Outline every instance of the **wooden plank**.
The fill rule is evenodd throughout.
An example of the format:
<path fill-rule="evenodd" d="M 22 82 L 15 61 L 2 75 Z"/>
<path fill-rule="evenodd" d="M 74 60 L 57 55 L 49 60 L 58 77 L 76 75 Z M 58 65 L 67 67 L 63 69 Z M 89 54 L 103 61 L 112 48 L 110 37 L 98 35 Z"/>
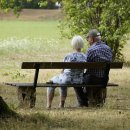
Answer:
<path fill-rule="evenodd" d="M 105 86 L 98 84 L 100 85 L 93 85 L 79 84 L 49 84 L 43 83 L 39 83 L 38 82 L 37 87 L 87 87 L 85 86 L 90 87 L 103 87 Z M 18 87 L 32 87 L 35 85 L 32 83 L 4 83 L 7 85 Z M 107 87 L 113 86 L 114 87 L 118 86 L 118 84 L 110 83 L 109 84 L 108 82 Z"/>
<path fill-rule="evenodd" d="M 38 64 L 40 67 L 40 69 L 66 69 L 64 68 L 68 69 L 66 68 L 70 69 L 69 68 L 73 69 L 77 69 L 90 68 L 100 68 L 98 69 L 103 68 L 105 67 L 105 63 L 89 63 L 85 62 L 81 63 L 77 62 L 79 63 L 73 62 L 23 62 L 22 65 L 22 69 L 35 69 Z"/>
<path fill-rule="evenodd" d="M 113 69 L 121 69 L 123 66 L 123 62 L 111 62 L 110 68 Z"/>
<path fill-rule="evenodd" d="M 100 62 L 82 62 L 84 63 L 78 62 L 23 62 L 22 65 L 22 69 L 36 69 L 36 68 L 38 65 L 40 69 L 66 69 L 64 68 L 69 69 L 69 68 L 72 69 L 82 69 L 87 68 L 85 69 L 96 68 L 101 69 L 105 67 L 106 63 Z M 122 62 L 118 62 L 117 64 L 117 62 L 113 62 L 113 64 L 112 62 L 110 68 L 115 69 L 117 69 L 122 68 L 123 64 Z"/>

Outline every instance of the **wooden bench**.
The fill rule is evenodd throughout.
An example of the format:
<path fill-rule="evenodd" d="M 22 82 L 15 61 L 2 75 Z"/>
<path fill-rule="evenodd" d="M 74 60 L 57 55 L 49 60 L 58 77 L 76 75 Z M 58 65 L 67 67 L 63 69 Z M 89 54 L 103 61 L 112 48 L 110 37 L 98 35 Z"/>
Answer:
<path fill-rule="evenodd" d="M 30 107 L 31 108 L 35 106 L 36 94 L 36 88 L 39 87 L 60 87 L 64 86 L 69 87 L 88 87 L 92 89 L 93 90 L 95 88 L 102 88 L 106 90 L 106 87 L 115 87 L 119 85 L 114 83 L 99 84 L 95 85 L 77 84 L 55 84 L 41 83 L 37 83 L 38 79 L 39 71 L 39 69 L 104 69 L 105 71 L 105 77 L 108 78 L 110 68 L 111 69 L 121 69 L 123 65 L 123 63 L 121 62 L 110 62 L 112 63 L 96 62 L 91 63 L 89 62 L 84 63 L 68 62 L 24 62 L 23 61 L 21 69 L 35 69 L 35 72 L 34 79 L 33 83 L 4 83 L 7 85 L 14 86 L 18 87 L 18 91 L 19 105 L 23 107 L 24 106 Z"/>

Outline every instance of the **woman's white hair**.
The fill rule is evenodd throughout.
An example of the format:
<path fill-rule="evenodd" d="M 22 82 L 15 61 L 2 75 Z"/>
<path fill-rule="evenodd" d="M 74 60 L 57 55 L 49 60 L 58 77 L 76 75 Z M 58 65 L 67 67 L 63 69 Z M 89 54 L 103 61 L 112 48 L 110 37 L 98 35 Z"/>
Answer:
<path fill-rule="evenodd" d="M 83 38 L 81 36 L 77 35 L 78 36 L 74 36 L 72 39 L 71 44 L 74 49 L 79 49 L 83 48 L 84 44 Z"/>

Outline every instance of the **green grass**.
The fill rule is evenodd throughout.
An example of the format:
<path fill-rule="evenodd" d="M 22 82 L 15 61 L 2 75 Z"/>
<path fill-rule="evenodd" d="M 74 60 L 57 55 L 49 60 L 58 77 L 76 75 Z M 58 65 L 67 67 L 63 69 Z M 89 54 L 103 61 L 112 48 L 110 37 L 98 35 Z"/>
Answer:
<path fill-rule="evenodd" d="M 2 20 L 4 21 L 0 21 L 1 35 L 0 39 L 5 39 L 6 37 L 6 39 L 11 37 L 24 38 L 31 38 L 31 39 L 35 37 L 35 38 L 39 38 L 48 39 L 57 38 L 55 39 L 59 38 L 59 29 L 57 27 L 59 23 L 58 21 L 10 21 Z"/>
<path fill-rule="evenodd" d="M 119 84 L 119 88 L 108 88 L 107 99 L 104 107 L 100 108 L 75 108 L 77 101 L 73 90 L 71 87 L 68 91 L 68 97 L 66 101 L 66 108 L 62 110 L 57 108 L 59 101 L 59 96 L 58 89 L 56 89 L 56 94 L 54 99 L 53 106 L 52 110 L 46 110 L 46 88 L 37 88 L 37 96 L 36 107 L 32 109 L 21 109 L 17 108 L 18 104 L 17 96 L 17 92 L 16 88 L 2 85 L 0 85 L 0 94 L 11 108 L 21 116 L 16 118 L 15 117 L 3 119 L 0 119 L 0 130 L 22 130 L 20 129 L 27 130 L 65 130 L 105 130 L 129 130 L 130 126 L 130 86 L 129 88 L 130 80 L 130 67 L 125 67 L 121 70 L 111 70 L 110 75 L 110 81 L 115 82 Z M 58 28 L 58 21 L 47 21 L 41 22 L 25 21 L 0 21 L 0 76 L 1 82 L 33 82 L 34 70 L 21 70 L 20 68 L 22 61 L 62 61 L 64 56 L 68 53 L 72 51 L 71 47 L 69 43 L 71 41 L 64 39 L 60 39 L 60 32 Z M 53 72 L 50 70 L 40 70 L 39 82 L 47 81 L 53 76 L 59 73 L 59 70 L 54 70 Z M 130 46 L 129 41 L 123 51 L 127 61 L 130 61 L 129 51 Z"/>
<path fill-rule="evenodd" d="M 25 21 L 27 22 L 21 21 L 0 21 L 0 29 L 1 27 L 0 34 L 1 34 L 0 39 L 0 61 L 4 61 L 6 65 L 4 68 L 8 67 L 8 65 L 10 69 L 12 63 L 7 63 L 13 61 L 13 67 L 17 68 L 19 65 L 18 66 L 16 65 L 21 63 L 21 61 L 29 61 L 27 60 L 34 61 L 44 61 L 58 61 L 63 59 L 64 55 L 72 50 L 70 47 L 69 41 L 64 39 L 65 40 L 61 39 L 60 34 L 59 36 L 60 32 L 58 26 L 58 21 L 50 21 L 38 22 L 40 21 L 35 22 L 31 22 Z M 3 68 L 3 64 L 2 67 Z"/>

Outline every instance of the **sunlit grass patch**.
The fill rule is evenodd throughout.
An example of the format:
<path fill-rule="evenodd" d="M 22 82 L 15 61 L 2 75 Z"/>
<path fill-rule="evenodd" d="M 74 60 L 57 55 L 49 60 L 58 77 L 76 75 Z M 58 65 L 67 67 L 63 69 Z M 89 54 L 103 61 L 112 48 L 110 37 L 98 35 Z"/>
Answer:
<path fill-rule="evenodd" d="M 0 55 L 3 55 L 16 54 L 17 57 L 17 53 L 22 55 L 26 54 L 30 55 L 37 54 L 37 56 L 40 52 L 40 54 L 44 54 L 46 56 L 50 54 L 50 56 L 52 55 L 49 53 L 54 53 L 59 50 L 60 52 L 60 48 L 65 47 L 65 49 L 67 49 L 63 43 L 60 42 L 64 42 L 58 39 L 54 39 L 52 38 L 48 39 L 40 38 L 31 38 L 33 39 L 25 38 L 21 39 L 13 38 L 13 37 L 8 39 L 2 40 L 0 42 Z M 69 43 L 65 43 L 68 47 L 69 49 Z"/>

